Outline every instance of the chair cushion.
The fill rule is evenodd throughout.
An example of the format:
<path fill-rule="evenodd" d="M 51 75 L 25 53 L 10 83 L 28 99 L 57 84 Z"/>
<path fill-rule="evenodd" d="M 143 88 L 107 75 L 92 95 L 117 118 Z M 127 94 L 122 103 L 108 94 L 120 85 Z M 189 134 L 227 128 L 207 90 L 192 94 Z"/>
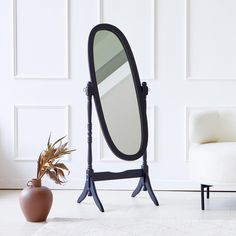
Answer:
<path fill-rule="evenodd" d="M 190 135 L 190 142 L 193 143 L 197 143 L 201 144 L 206 143 L 216 142 L 219 140 L 220 118 L 219 113 L 216 111 L 209 112 L 211 111 L 207 112 L 202 112 L 190 115 L 190 125 L 189 129 Z"/>
<path fill-rule="evenodd" d="M 211 143 L 194 145 L 190 147 L 190 168 L 191 178 L 196 181 L 202 184 L 207 184 L 211 185 L 218 184 L 236 184 L 236 142 L 220 142 L 218 143 Z"/>
<path fill-rule="evenodd" d="M 214 111 L 195 112 L 191 113 L 189 125 L 189 131 L 190 143 L 198 143 L 200 144 L 214 142 L 236 142 L 236 111 L 231 109 Z"/>

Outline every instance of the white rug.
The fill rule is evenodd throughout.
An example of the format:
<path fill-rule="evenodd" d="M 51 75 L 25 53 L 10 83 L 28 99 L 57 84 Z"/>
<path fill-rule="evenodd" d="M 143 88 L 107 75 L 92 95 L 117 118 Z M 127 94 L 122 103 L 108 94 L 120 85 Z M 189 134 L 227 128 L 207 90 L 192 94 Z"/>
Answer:
<path fill-rule="evenodd" d="M 168 220 L 146 219 L 141 220 L 131 219 L 125 219 L 125 214 L 123 219 L 112 220 L 92 219 L 56 219 L 53 221 L 48 223 L 32 235 L 33 236 L 106 236 L 236 236 L 236 220 L 203 220 L 205 219 L 197 220 L 176 220 L 172 219 Z"/>

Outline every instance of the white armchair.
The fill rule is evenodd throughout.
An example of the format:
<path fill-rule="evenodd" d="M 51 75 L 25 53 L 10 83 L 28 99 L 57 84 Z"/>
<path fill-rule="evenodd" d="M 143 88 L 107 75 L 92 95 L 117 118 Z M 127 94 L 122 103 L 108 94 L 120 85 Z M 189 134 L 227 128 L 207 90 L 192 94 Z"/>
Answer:
<path fill-rule="evenodd" d="M 190 149 L 189 153 L 191 178 L 201 184 L 201 207 L 203 211 L 205 209 L 204 202 L 204 190 L 207 189 L 207 198 L 209 198 L 210 186 L 218 184 L 236 184 L 236 111 L 230 110 L 228 111 L 211 111 L 192 114 L 190 117 Z"/>

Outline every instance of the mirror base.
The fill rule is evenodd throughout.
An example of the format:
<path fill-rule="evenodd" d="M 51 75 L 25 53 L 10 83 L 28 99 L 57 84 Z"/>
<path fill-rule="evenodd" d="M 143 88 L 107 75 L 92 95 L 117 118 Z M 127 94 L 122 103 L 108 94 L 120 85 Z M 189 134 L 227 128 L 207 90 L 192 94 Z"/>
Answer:
<path fill-rule="evenodd" d="M 156 206 L 160 206 L 159 205 L 158 201 L 155 195 L 151 186 L 150 180 L 148 175 L 147 177 L 146 175 L 146 178 L 142 177 L 140 179 L 137 187 L 136 188 L 133 192 L 131 196 L 134 197 L 143 189 L 143 191 L 148 191 L 148 193 L 151 198 L 153 202 Z"/>
<path fill-rule="evenodd" d="M 90 175 L 92 174 L 93 176 L 93 170 L 88 170 L 87 173 L 87 177 L 83 191 L 79 198 L 78 197 L 77 203 L 81 203 L 86 197 L 87 196 L 92 196 L 97 206 L 101 212 L 104 212 L 104 209 L 102 204 L 97 194 L 96 188 L 93 180 Z"/>
<path fill-rule="evenodd" d="M 85 184 L 83 191 L 77 201 L 77 203 L 81 203 L 86 197 L 87 196 L 93 196 L 93 198 L 97 206 L 101 212 L 105 212 L 102 204 L 97 194 L 97 193 L 94 181 L 99 181 L 112 180 L 119 179 L 132 178 L 136 178 L 140 177 L 140 179 L 138 185 L 134 191 L 131 196 L 134 197 L 142 190 L 147 191 L 153 202 L 156 206 L 160 206 L 159 205 L 158 201 L 153 191 L 147 171 L 148 170 L 148 166 L 146 166 L 146 168 L 127 170 L 123 172 L 114 173 L 112 172 L 95 172 L 92 170 L 87 170 L 86 176 L 87 174 L 87 176 Z"/>

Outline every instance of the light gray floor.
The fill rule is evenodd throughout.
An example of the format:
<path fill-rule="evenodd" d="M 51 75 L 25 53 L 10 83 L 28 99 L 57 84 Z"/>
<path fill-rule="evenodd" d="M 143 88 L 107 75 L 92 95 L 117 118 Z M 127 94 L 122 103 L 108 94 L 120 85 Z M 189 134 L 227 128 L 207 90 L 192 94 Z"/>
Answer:
<path fill-rule="evenodd" d="M 155 192 L 160 204 L 159 207 L 154 206 L 147 193 L 143 192 L 135 198 L 130 197 L 131 191 L 97 191 L 105 209 L 105 213 L 99 212 L 91 197 L 87 197 L 82 204 L 77 204 L 76 201 L 81 191 L 77 190 L 53 190 L 54 202 L 48 218 L 48 222 L 52 222 L 55 220 L 66 220 L 85 219 L 115 219 L 125 217 L 127 220 L 132 219 L 148 219 L 152 218 L 157 220 L 160 219 L 198 219 L 202 220 L 206 219 L 223 220 L 236 220 L 236 193 L 215 192 L 211 193 L 211 199 L 206 202 L 206 211 L 200 211 L 200 192 L 179 192 L 163 191 Z M 44 223 L 29 223 L 25 220 L 20 208 L 18 198 L 21 191 L 15 190 L 0 190 L 0 235 L 8 236 L 26 236 L 30 235 L 46 224 Z"/>

